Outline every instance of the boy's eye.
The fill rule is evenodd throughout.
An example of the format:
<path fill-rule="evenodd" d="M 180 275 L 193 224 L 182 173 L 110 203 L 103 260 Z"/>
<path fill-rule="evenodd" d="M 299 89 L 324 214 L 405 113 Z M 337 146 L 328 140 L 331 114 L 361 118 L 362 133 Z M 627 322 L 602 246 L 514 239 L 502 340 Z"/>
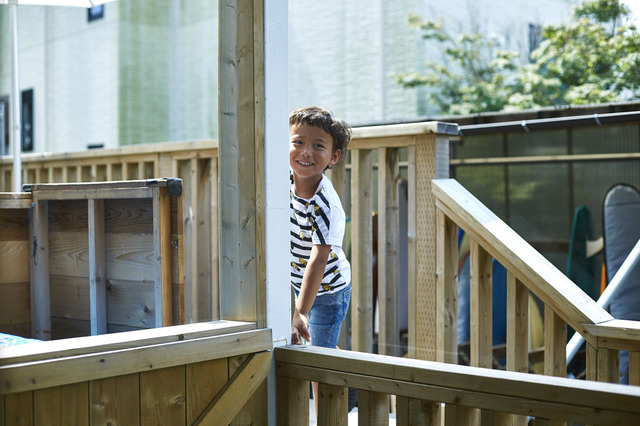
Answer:
<path fill-rule="evenodd" d="M 315 143 L 314 148 L 319 149 L 323 149 L 326 147 L 322 144 L 316 144 Z"/>

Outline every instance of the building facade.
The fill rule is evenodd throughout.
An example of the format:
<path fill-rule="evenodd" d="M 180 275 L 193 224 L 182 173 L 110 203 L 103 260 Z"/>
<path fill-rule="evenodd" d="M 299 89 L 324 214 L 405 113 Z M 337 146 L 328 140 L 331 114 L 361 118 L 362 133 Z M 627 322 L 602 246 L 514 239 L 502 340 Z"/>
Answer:
<path fill-rule="evenodd" d="M 24 102 L 25 152 L 60 152 L 143 143 L 216 138 L 218 129 L 217 72 L 218 54 L 217 50 L 218 16 L 217 3 L 203 0 L 130 0 L 105 4 L 95 18 L 84 8 L 19 6 L 20 88 Z M 535 2 L 502 0 L 490 1 L 451 0 L 447 3 L 430 0 L 316 1 L 289 1 L 289 70 L 291 108 L 315 103 L 328 107 L 353 124 L 398 120 L 439 113 L 429 102 L 424 88 L 404 89 L 395 83 L 393 73 L 423 70 L 426 60 L 439 60 L 442 56 L 436 46 L 422 39 L 419 31 L 407 25 L 407 17 L 411 12 L 430 19 L 441 19 L 451 33 L 481 31 L 500 40 L 504 48 L 529 53 L 531 28 L 567 18 L 576 0 L 542 0 Z M 8 135 L 8 104 L 11 85 L 10 27 L 7 7 L 0 7 L 0 147 L 2 154 L 9 154 Z"/>

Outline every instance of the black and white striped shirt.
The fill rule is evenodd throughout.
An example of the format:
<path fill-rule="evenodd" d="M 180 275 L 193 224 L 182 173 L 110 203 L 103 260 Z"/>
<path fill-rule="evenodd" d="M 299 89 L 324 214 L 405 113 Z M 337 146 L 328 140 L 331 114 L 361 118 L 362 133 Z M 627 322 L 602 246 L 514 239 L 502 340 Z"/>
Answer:
<path fill-rule="evenodd" d="M 325 245 L 331 245 L 331 249 L 318 295 L 334 293 L 350 285 L 351 277 L 350 265 L 342 249 L 345 230 L 345 214 L 338 196 L 329 179 L 324 174 L 314 196 L 308 200 L 296 196 L 293 182 L 293 178 L 291 174 L 290 207 L 291 269 L 291 283 L 296 290 L 300 291 L 302 280 L 311 251 L 314 244 Z"/>

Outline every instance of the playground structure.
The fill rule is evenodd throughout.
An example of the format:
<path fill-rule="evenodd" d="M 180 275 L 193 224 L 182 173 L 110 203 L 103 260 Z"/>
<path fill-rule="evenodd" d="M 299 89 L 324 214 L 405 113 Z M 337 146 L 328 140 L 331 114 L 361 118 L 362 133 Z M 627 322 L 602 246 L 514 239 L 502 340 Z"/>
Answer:
<path fill-rule="evenodd" d="M 257 2 L 242 2 L 242 14 L 229 4 L 220 6 L 227 14 L 221 40 L 229 57 L 221 62 L 221 87 L 238 89 L 223 97 L 220 141 L 128 147 L 100 152 L 24 157 L 24 182 L 147 180 L 167 176 L 183 179 L 182 208 L 174 208 L 183 234 L 183 277 L 184 325 L 31 344 L 4 349 L 0 358 L 0 424 L 12 424 L 15 419 L 32 419 L 35 424 L 97 424 L 106 420 L 119 423 L 224 424 L 264 423 L 276 417 L 276 406 L 268 401 L 278 395 L 278 424 L 293 424 L 308 416 L 307 381 L 311 379 L 321 382 L 319 424 L 336 424 L 345 420 L 344 397 L 349 386 L 361 389 L 359 413 L 370 424 L 386 424 L 389 394 L 398 396 L 397 411 L 399 422 L 437 424 L 441 415 L 450 423 L 491 422 L 498 424 L 524 424 L 528 415 L 543 424 L 550 419 L 598 424 L 636 424 L 640 414 L 640 392 L 637 387 L 598 382 L 617 382 L 617 350 L 630 349 L 630 383 L 640 385 L 640 328 L 636 322 L 615 320 L 454 180 L 449 180 L 449 138 L 457 133 L 456 125 L 424 123 L 354 129 L 349 172 L 345 164 L 330 171 L 335 185 L 350 181 L 352 230 L 353 297 L 352 302 L 352 352 L 288 347 L 280 342 L 278 324 L 269 323 L 269 301 L 273 283 L 267 284 L 266 192 L 267 152 L 274 147 L 265 135 L 264 72 L 263 29 L 265 12 Z M 409 360 L 372 354 L 373 328 L 371 211 L 373 202 L 373 169 L 377 166 L 379 228 L 378 291 L 380 306 L 379 348 L 396 348 L 394 295 L 398 273 L 397 190 L 401 154 L 407 152 L 409 268 Z M 457 365 L 457 227 L 471 235 L 471 367 Z M 497 258 L 507 269 L 507 371 L 491 370 L 491 268 L 491 257 Z M 530 290 L 545 303 L 544 375 L 528 375 L 527 298 Z M 565 352 L 567 323 L 587 340 L 587 383 L 556 376 L 566 376 Z M 5 195 L 19 205 L 5 210 L 31 210 L 28 194 Z M 1 176 L 10 176 L 11 168 L 3 158 Z M 32 268 L 15 266 L 21 278 Z M 27 249 L 20 257 L 28 266 L 31 259 Z"/>

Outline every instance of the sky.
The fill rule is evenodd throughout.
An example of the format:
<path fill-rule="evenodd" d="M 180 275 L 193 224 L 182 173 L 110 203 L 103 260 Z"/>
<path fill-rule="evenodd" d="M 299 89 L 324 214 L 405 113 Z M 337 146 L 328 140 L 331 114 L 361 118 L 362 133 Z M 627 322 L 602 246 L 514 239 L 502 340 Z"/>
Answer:
<path fill-rule="evenodd" d="M 631 12 L 634 17 L 634 22 L 636 26 L 640 26 L 640 0 L 624 0 L 623 3 L 627 5 L 631 11 Z"/>

